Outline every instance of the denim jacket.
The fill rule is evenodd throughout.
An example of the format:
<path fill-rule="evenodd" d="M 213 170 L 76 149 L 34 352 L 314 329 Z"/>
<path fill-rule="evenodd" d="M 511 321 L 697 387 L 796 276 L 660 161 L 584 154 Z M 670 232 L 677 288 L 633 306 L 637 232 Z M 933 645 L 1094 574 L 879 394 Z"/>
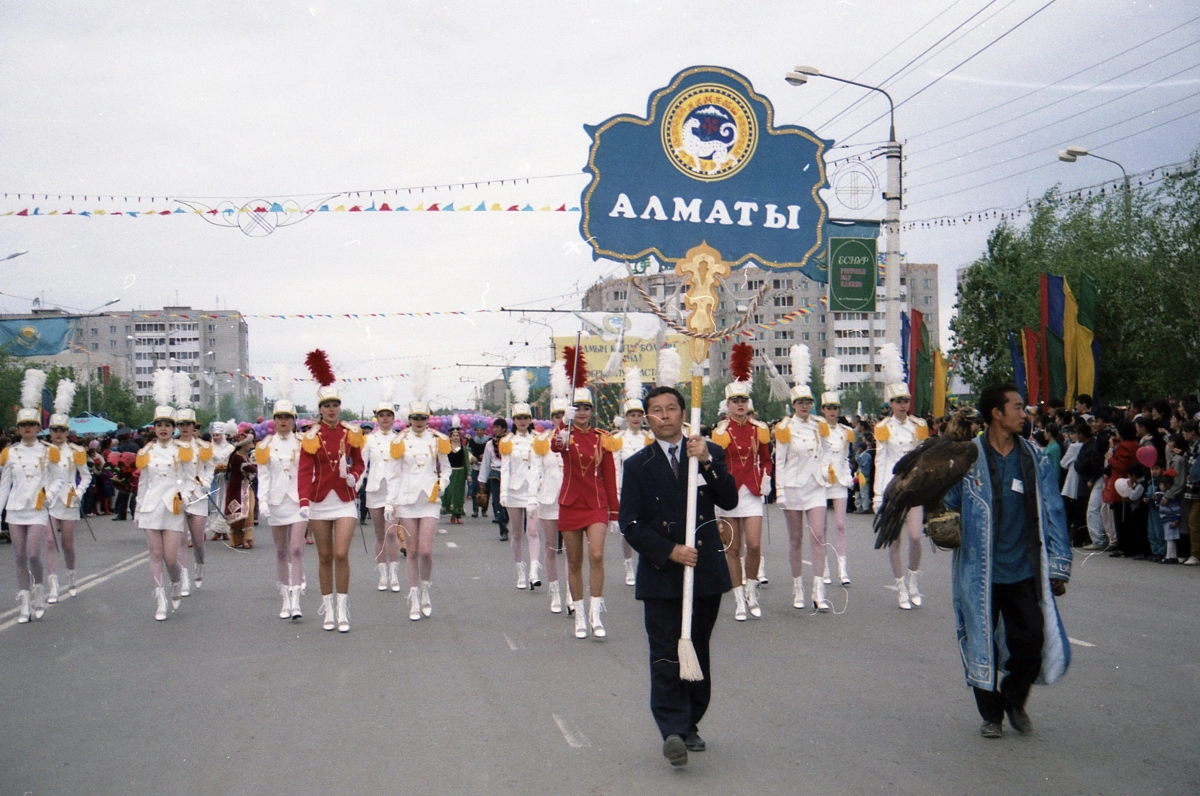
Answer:
<path fill-rule="evenodd" d="M 1002 618 L 993 632 L 992 616 L 992 573 L 994 498 L 985 449 L 986 433 L 974 439 L 980 453 L 970 472 L 951 489 L 944 500 L 945 507 L 962 513 L 962 546 L 954 551 L 952 560 L 953 598 L 961 656 L 968 684 L 988 691 L 998 688 L 997 674 L 1003 671 L 1007 656 Z M 1039 548 L 1037 552 L 1040 565 L 1036 571 L 1044 623 L 1044 642 L 1038 683 L 1053 683 L 1064 674 L 1070 662 L 1070 649 L 1049 584 L 1050 579 L 1069 581 L 1072 559 L 1064 508 L 1058 487 L 1057 474 L 1048 458 L 1036 446 L 1018 437 L 1017 442 L 1032 456 L 1036 469 Z M 995 661 L 995 646 L 999 642 L 1001 659 Z"/>

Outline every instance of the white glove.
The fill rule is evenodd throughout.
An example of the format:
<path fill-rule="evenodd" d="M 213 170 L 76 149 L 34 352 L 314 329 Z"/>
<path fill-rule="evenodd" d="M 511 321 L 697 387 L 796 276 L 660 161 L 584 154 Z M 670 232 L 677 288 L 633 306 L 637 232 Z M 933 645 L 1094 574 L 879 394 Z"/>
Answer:
<path fill-rule="evenodd" d="M 443 473 L 439 480 L 439 491 L 444 492 L 448 488 L 450 481 L 450 473 Z"/>
<path fill-rule="evenodd" d="M 572 425 L 576 410 L 574 404 L 567 407 L 564 413 L 564 428 L 569 429 Z"/>
<path fill-rule="evenodd" d="M 263 501 L 258 504 L 259 509 L 259 517 L 262 519 L 269 519 L 270 515 L 270 511 L 269 504 L 265 501 Z"/>
<path fill-rule="evenodd" d="M 310 510 L 309 506 L 302 506 L 299 510 L 299 515 L 302 521 L 309 521 Z"/>
<path fill-rule="evenodd" d="M 764 474 L 760 486 L 762 496 L 768 495 L 771 489 L 772 484 L 772 480 L 770 476 Z"/>
<path fill-rule="evenodd" d="M 559 445 L 565 446 L 568 442 L 570 431 L 569 430 L 569 424 L 555 434 Z"/>
<path fill-rule="evenodd" d="M 352 490 L 357 491 L 358 483 L 356 477 L 351 473 L 347 473 L 345 477 L 346 482 Z"/>
<path fill-rule="evenodd" d="M 390 523 L 394 520 L 395 512 L 393 506 L 389 504 L 384 507 L 384 516 L 385 522 Z"/>

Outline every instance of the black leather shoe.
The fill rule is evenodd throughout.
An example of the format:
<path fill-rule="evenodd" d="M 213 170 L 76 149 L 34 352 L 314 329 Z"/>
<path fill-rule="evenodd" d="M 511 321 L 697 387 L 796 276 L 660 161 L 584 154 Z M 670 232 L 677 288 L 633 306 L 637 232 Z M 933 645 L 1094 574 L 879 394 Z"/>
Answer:
<path fill-rule="evenodd" d="M 1027 713 L 1023 708 L 1018 707 L 1009 709 L 1007 713 L 1010 725 L 1021 734 L 1026 735 L 1033 733 L 1032 723 Z"/>
<path fill-rule="evenodd" d="M 982 737 L 990 739 L 998 739 L 1003 737 L 1003 731 L 1001 722 L 985 722 L 982 725 L 980 731 Z"/>
<path fill-rule="evenodd" d="M 686 749 L 691 752 L 702 752 L 706 750 L 706 743 L 696 731 L 689 733 L 685 740 Z"/>
<path fill-rule="evenodd" d="M 673 767 L 680 767 L 686 765 L 688 761 L 688 751 L 684 739 L 679 735 L 670 735 L 664 740 L 663 747 L 663 754 L 668 760 Z"/>

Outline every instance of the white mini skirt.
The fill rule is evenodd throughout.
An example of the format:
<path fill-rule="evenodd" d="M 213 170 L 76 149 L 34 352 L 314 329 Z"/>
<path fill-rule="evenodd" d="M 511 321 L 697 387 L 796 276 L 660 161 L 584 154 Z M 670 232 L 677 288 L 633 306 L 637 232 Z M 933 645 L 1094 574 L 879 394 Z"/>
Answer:
<path fill-rule="evenodd" d="M 738 495 L 739 500 L 737 506 L 731 510 L 726 510 L 716 507 L 716 516 L 721 517 L 735 518 L 763 516 L 763 498 L 752 494 L 748 487 L 743 485 L 739 490 Z"/>
<path fill-rule="evenodd" d="M 148 511 L 141 509 L 139 504 L 138 517 L 138 527 L 144 530 L 159 530 L 183 532 L 186 526 L 184 513 L 174 514 L 163 504 L 159 503 Z"/>
<path fill-rule="evenodd" d="M 8 510 L 6 514 L 6 521 L 10 524 L 23 525 L 25 526 L 48 525 L 49 519 L 49 514 L 47 510 L 29 509 L 24 509 L 20 510 Z"/>
<path fill-rule="evenodd" d="M 538 513 L 538 518 L 544 520 L 550 520 L 557 521 L 559 517 L 559 504 L 556 502 L 552 503 L 537 503 Z"/>
<path fill-rule="evenodd" d="M 388 505 L 387 496 L 388 489 L 386 481 L 381 483 L 381 489 L 374 491 L 366 491 L 365 495 L 366 499 L 366 505 L 368 509 L 384 508 Z"/>
<path fill-rule="evenodd" d="M 56 503 L 48 509 L 48 515 L 56 520 L 68 522 L 77 521 L 82 517 L 78 506 L 68 507 L 64 504 Z"/>
<path fill-rule="evenodd" d="M 840 485 L 833 485 L 826 487 L 825 493 L 826 499 L 832 500 L 839 499 L 846 499 L 848 496 L 848 488 Z"/>
<path fill-rule="evenodd" d="M 428 493 L 423 491 L 413 504 L 401 504 L 396 506 L 397 517 L 404 519 L 441 518 L 441 500 L 430 502 Z"/>
<path fill-rule="evenodd" d="M 815 508 L 824 507 L 826 503 L 827 487 L 819 484 L 807 484 L 801 487 L 785 487 L 783 496 L 786 510 L 805 511 Z"/>
<path fill-rule="evenodd" d="M 333 520 L 343 518 L 359 519 L 357 501 L 342 501 L 332 489 L 327 497 L 318 503 L 310 503 L 309 520 Z M 270 520 L 275 521 L 273 513 Z"/>
<path fill-rule="evenodd" d="M 270 506 L 270 514 L 267 523 L 272 526 L 287 526 L 304 521 L 300 514 L 299 502 L 287 495 L 280 504 Z"/>

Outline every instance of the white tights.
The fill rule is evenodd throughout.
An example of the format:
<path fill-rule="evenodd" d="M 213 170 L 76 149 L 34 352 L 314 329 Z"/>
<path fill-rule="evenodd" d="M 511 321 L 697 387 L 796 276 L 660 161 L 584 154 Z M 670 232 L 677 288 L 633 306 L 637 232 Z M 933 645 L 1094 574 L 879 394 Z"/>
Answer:
<path fill-rule="evenodd" d="M 73 570 L 75 566 L 76 555 L 75 544 L 75 533 L 77 521 L 71 521 L 59 520 L 51 517 L 50 524 L 47 528 L 45 546 L 45 569 L 48 574 L 57 574 L 58 548 L 55 535 L 56 528 L 61 536 L 64 562 L 68 570 Z"/>
<path fill-rule="evenodd" d="M 10 533 L 15 555 L 19 590 L 28 591 L 31 587 L 31 574 L 33 584 L 40 584 L 43 580 L 42 548 L 43 544 L 43 535 L 46 530 L 46 525 L 18 525 L 10 523 Z"/>
<path fill-rule="evenodd" d="M 823 577 L 825 573 L 825 534 L 826 510 L 824 505 L 802 511 L 784 509 L 784 515 L 788 526 L 789 542 L 789 562 L 793 578 L 801 577 L 803 565 L 803 544 L 805 519 L 808 525 L 810 544 L 810 553 L 814 576 Z"/>
<path fill-rule="evenodd" d="M 433 561 L 433 547 L 435 543 L 438 519 L 433 517 L 404 518 L 399 521 L 405 531 L 407 554 L 406 570 L 410 588 L 419 587 L 422 581 L 430 581 Z"/>
<path fill-rule="evenodd" d="M 303 582 L 304 576 L 302 553 L 305 545 L 305 534 L 307 522 L 302 521 L 288 525 L 271 526 L 276 552 L 277 578 L 278 582 L 290 586 L 299 586 Z"/>
<path fill-rule="evenodd" d="M 909 509 L 905 520 L 906 535 L 909 541 L 908 569 L 915 571 L 919 569 L 921 558 L 921 539 L 923 523 L 923 507 L 918 506 Z M 898 539 L 889 546 L 889 555 L 894 577 L 901 578 L 903 574 L 900 549 L 902 540 Z"/>
<path fill-rule="evenodd" d="M 184 537 L 183 533 L 170 530 L 164 530 L 144 529 L 150 555 L 150 565 L 152 577 L 157 587 L 164 587 L 163 576 L 164 565 L 171 582 L 174 583 L 180 580 L 182 568 L 178 560 L 178 549 Z"/>
<path fill-rule="evenodd" d="M 375 564 L 383 563 L 390 564 L 398 561 L 400 546 L 398 536 L 398 526 L 394 522 L 389 524 L 385 518 L 385 511 L 383 507 L 369 509 L 375 533 Z"/>
<path fill-rule="evenodd" d="M 527 535 L 530 562 L 541 562 L 541 542 L 539 526 L 539 522 L 528 522 L 527 512 L 526 508 L 507 508 L 510 521 L 510 545 L 515 563 L 523 563 L 525 555 L 524 542 Z"/>
<path fill-rule="evenodd" d="M 187 538 L 190 533 L 197 563 L 205 564 L 205 538 L 207 519 L 206 515 L 202 516 L 185 514 L 186 530 L 178 552 L 178 559 L 182 568 L 186 568 L 188 564 L 188 553 Z"/>

